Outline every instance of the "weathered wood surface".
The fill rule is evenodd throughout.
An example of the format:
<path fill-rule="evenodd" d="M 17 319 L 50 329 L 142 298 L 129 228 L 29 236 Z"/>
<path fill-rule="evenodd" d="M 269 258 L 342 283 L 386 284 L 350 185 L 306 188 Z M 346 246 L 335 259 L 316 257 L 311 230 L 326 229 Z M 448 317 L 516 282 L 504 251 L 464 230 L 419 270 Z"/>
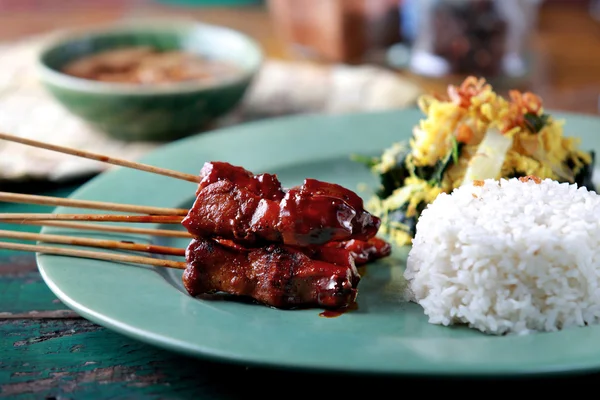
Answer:
<path fill-rule="evenodd" d="M 0 320 L 0 396 L 18 399 L 32 398 L 41 399 L 119 398 L 152 399 L 215 399 L 244 398 L 255 395 L 265 398 L 335 398 L 363 387 L 371 394 L 407 389 L 417 385 L 429 385 L 447 390 L 458 390 L 473 382 L 461 380 L 434 380 L 355 377 L 282 371 L 270 371 L 185 358 L 123 337 L 84 320 L 72 319 L 52 320 Z M 561 383 L 578 384 L 597 381 L 584 377 L 532 381 L 536 383 Z M 506 387 L 506 381 L 483 382 L 489 387 Z"/>
<path fill-rule="evenodd" d="M 14 255 L 1 259 L 0 264 L 0 319 L 36 318 L 63 318 L 78 316 L 74 312 L 70 311 L 55 297 L 42 280 L 37 268 L 34 256 L 30 254 Z"/>
<path fill-rule="evenodd" d="M 185 358 L 123 337 L 84 320 L 70 319 L 53 320 L 0 320 L 0 396 L 18 399 L 33 398 L 78 399 L 82 398 L 177 399 L 183 398 L 210 399 L 244 398 L 255 395 L 265 398 L 335 398 L 363 387 L 373 394 L 403 390 L 419 385 L 442 387 L 446 390 L 458 390 L 473 382 L 461 380 L 434 380 L 355 377 L 282 371 L 270 371 Z M 533 380 L 536 384 L 561 382 L 572 384 L 591 383 L 597 380 L 584 377 Z M 486 381 L 488 387 L 506 388 L 507 381 Z"/>

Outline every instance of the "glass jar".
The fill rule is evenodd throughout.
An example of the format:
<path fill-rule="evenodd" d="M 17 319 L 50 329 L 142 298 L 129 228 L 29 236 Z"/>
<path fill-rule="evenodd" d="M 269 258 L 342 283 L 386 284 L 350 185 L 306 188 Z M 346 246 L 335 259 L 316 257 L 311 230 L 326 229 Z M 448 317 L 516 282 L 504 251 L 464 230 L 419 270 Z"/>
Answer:
<path fill-rule="evenodd" d="M 404 0 L 401 8 L 404 19 L 405 27 L 414 27 L 411 31 L 405 32 L 405 36 L 411 39 L 410 69 L 417 74 L 432 76 L 457 75 L 475 75 L 490 78 L 501 76 L 516 77 L 526 75 L 528 68 L 527 54 L 530 34 L 536 24 L 537 10 L 541 0 Z"/>

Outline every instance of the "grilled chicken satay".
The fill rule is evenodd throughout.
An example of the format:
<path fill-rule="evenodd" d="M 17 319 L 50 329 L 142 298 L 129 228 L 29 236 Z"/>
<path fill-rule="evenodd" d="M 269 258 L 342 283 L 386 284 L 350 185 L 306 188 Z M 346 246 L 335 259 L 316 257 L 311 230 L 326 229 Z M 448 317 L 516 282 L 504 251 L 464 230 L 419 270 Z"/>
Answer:
<path fill-rule="evenodd" d="M 378 218 L 372 215 L 364 209 L 363 200 L 355 193 L 339 185 L 320 181 L 315 179 L 305 179 L 301 186 L 291 189 L 298 191 L 298 196 L 304 196 L 312 198 L 340 199 L 351 207 L 356 213 L 352 221 L 352 234 L 355 239 L 367 240 L 375 236 L 379 228 L 380 222 Z"/>
<path fill-rule="evenodd" d="M 374 237 L 366 241 L 353 239 L 346 241 L 330 242 L 320 246 L 302 247 L 297 248 L 312 258 L 340 265 L 347 265 L 352 267 L 352 264 L 359 266 L 363 265 L 375 260 L 389 256 L 392 250 L 391 244 L 378 237 Z M 225 246 L 234 248 L 239 251 L 247 251 L 247 248 L 231 240 L 221 239 L 216 238 L 216 241 Z"/>
<path fill-rule="evenodd" d="M 217 292 L 223 292 L 239 296 L 248 296 L 259 302 L 273 307 L 286 309 L 295 308 L 318 307 L 339 309 L 347 306 L 354 301 L 357 292 L 356 285 L 359 279 L 350 267 L 311 259 L 301 250 L 282 245 L 272 245 L 240 251 L 239 248 L 226 246 L 212 239 L 196 238 L 191 241 L 186 251 L 186 258 L 188 266 L 183 275 L 183 282 L 186 289 L 192 296 Z"/>
<path fill-rule="evenodd" d="M 295 248 L 302 252 L 312 259 L 322 261 L 340 266 L 346 266 L 352 270 L 354 277 L 353 284 L 356 288 L 360 279 L 360 275 L 356 267 L 363 265 L 375 260 L 386 257 L 391 254 L 391 246 L 388 242 L 376 237 L 367 241 L 353 240 L 328 243 L 320 246 L 302 247 Z M 249 251 L 251 250 L 231 240 L 215 239 L 219 244 L 237 251 Z"/>
<path fill-rule="evenodd" d="M 261 190 L 252 185 L 248 187 L 240 185 L 226 178 L 200 184 L 194 204 L 182 222 L 183 226 L 194 236 L 211 236 L 238 241 L 246 245 L 261 245 L 269 242 L 298 246 L 306 246 L 323 244 L 327 242 L 354 239 L 367 240 L 376 235 L 381 220 L 364 210 L 360 197 L 341 186 L 312 179 L 306 179 L 303 185 L 289 189 L 280 201 L 262 197 L 257 193 Z"/>
<path fill-rule="evenodd" d="M 245 169 L 223 162 L 205 163 L 201 171 L 196 200 L 182 224 L 195 237 L 188 247 L 186 254 L 188 266 L 183 276 L 183 284 L 193 297 L 204 293 L 225 292 L 233 295 L 250 297 L 261 303 L 280 308 L 303 308 L 307 307 L 342 308 L 354 301 L 360 277 L 356 266 L 390 254 L 389 244 L 375 237 L 381 221 L 363 209 L 362 198 L 341 186 L 307 178 L 302 185 L 284 191 L 276 175 L 267 174 L 255 175 Z"/>
<path fill-rule="evenodd" d="M 280 201 L 285 196 L 285 191 L 282 187 L 276 175 L 264 173 L 264 174 L 255 175 L 242 167 L 237 166 L 224 162 L 214 162 L 206 162 L 200 172 L 200 182 L 196 194 L 210 184 L 223 180 L 227 180 L 241 187 L 262 198 L 271 200 Z"/>
<path fill-rule="evenodd" d="M 359 266 L 375 260 L 389 256 L 391 253 L 391 244 L 378 237 L 374 237 L 366 241 L 353 239 L 347 241 L 333 242 L 325 244 L 324 247 L 340 249 L 344 249 L 350 252 L 352 255 L 356 265 Z"/>

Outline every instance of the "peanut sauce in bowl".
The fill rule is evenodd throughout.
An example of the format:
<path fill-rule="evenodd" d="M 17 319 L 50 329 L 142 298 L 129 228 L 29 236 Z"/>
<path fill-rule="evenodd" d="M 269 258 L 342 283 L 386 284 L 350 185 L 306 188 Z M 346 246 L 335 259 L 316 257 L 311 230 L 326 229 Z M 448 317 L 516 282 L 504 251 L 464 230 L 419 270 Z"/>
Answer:
<path fill-rule="evenodd" d="M 41 48 L 37 57 L 37 68 L 41 83 L 57 101 L 96 130 L 123 141 L 140 141 L 167 142 L 201 132 L 211 127 L 215 120 L 234 110 L 241 101 L 262 64 L 263 54 L 261 47 L 250 37 L 240 32 L 224 27 L 188 21 L 167 19 L 112 24 L 91 29 L 73 30 L 59 34 Z"/>
<path fill-rule="evenodd" d="M 162 51 L 149 46 L 133 46 L 103 51 L 76 59 L 70 62 L 62 68 L 62 72 L 75 77 L 97 81 L 117 83 L 160 84 L 188 81 L 216 81 L 221 79 L 230 78 L 240 73 L 240 68 L 233 63 L 222 60 L 216 60 L 181 50 L 174 50 Z"/>

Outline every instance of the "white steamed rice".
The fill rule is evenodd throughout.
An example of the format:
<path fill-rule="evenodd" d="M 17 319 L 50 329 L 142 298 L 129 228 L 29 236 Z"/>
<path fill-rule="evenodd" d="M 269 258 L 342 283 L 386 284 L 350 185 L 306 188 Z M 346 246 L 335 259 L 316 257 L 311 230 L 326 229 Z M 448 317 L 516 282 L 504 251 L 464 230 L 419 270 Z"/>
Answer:
<path fill-rule="evenodd" d="M 422 306 L 431 324 L 464 324 L 489 334 L 524 334 L 534 331 L 552 331 L 599 322 L 600 318 L 600 196 L 583 188 L 550 180 L 521 182 L 517 179 L 495 181 L 487 179 L 482 186 L 467 184 L 454 190 L 451 194 L 441 193 L 420 216 L 405 272 L 413 300 Z"/>

